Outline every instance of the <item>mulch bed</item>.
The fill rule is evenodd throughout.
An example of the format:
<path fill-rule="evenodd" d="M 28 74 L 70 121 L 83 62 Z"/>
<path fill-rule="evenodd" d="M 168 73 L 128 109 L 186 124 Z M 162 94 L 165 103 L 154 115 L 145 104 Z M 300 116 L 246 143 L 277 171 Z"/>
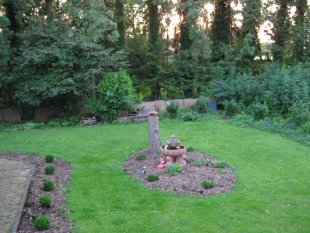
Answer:
<path fill-rule="evenodd" d="M 180 193 L 189 195 L 208 196 L 231 191 L 236 179 L 232 168 L 228 166 L 224 168 L 217 168 L 213 165 L 220 161 L 215 158 L 197 151 L 187 152 L 186 156 L 187 164 L 179 174 L 173 175 L 164 170 L 157 169 L 157 165 L 159 164 L 159 157 L 156 157 L 149 155 L 147 150 L 142 150 L 136 152 L 129 157 L 124 166 L 124 170 L 134 177 L 140 179 L 144 185 L 150 188 L 159 189 L 169 192 Z M 212 189 L 204 189 L 202 186 L 202 181 L 209 180 L 213 182 L 214 186 Z M 150 174 L 159 176 L 159 180 L 154 182 L 148 182 L 147 178 Z M 211 164 L 198 166 L 196 160 L 208 159 Z M 140 155 L 146 155 L 146 159 L 139 161 L 135 159 Z M 145 168 L 145 174 L 141 174 L 144 166 Z"/>
<path fill-rule="evenodd" d="M 17 153 L 5 153 L 4 155 L 11 157 L 21 159 L 27 163 L 32 165 L 35 171 L 30 185 L 18 231 L 20 233 L 31 233 L 35 232 L 54 233 L 67 233 L 72 232 L 72 228 L 71 224 L 66 216 L 65 216 L 69 209 L 66 206 L 64 197 L 67 190 L 67 185 L 71 177 L 71 164 L 55 158 L 53 162 L 55 169 L 55 173 L 52 175 L 45 175 L 44 169 L 47 164 L 44 158 L 45 157 L 28 155 Z M 32 222 L 38 215 L 48 215 L 51 221 L 51 226 L 48 230 L 42 231 L 38 231 L 33 227 Z M 53 203 L 51 207 L 45 208 L 40 207 L 38 199 L 40 195 L 50 195 L 53 199 Z M 44 180 L 52 180 L 54 183 L 54 190 L 49 192 L 43 191 L 42 186 Z"/>

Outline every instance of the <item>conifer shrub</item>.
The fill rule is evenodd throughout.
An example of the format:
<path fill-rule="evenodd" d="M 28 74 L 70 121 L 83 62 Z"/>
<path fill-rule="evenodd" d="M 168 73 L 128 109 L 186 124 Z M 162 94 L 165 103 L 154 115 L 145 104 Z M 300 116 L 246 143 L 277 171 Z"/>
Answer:
<path fill-rule="evenodd" d="M 47 180 L 43 182 L 43 190 L 46 191 L 52 191 L 54 189 L 54 185 L 53 181 L 49 180 Z"/>
<path fill-rule="evenodd" d="M 178 103 L 174 102 L 171 102 L 168 106 L 167 104 L 166 110 L 168 114 L 169 117 L 172 118 L 176 118 L 178 114 L 179 110 L 180 107 Z"/>
<path fill-rule="evenodd" d="M 150 175 L 147 177 L 147 181 L 150 182 L 154 182 L 159 180 L 159 177 L 155 175 Z"/>
<path fill-rule="evenodd" d="M 45 215 L 42 215 L 38 217 L 34 220 L 33 225 L 37 230 L 41 230 L 40 231 L 49 229 L 51 222 L 51 221 L 49 217 Z"/>
<path fill-rule="evenodd" d="M 53 165 L 50 165 L 46 166 L 44 170 L 45 172 L 45 174 L 50 175 L 54 174 L 55 170 L 55 167 Z"/>
<path fill-rule="evenodd" d="M 202 186 L 206 189 L 212 189 L 214 186 L 213 182 L 209 180 L 206 180 L 202 182 Z"/>
<path fill-rule="evenodd" d="M 54 159 L 54 156 L 52 155 L 46 155 L 45 158 L 46 163 L 53 163 Z"/>
<path fill-rule="evenodd" d="M 41 195 L 39 198 L 39 203 L 41 207 L 48 208 L 52 205 L 52 198 L 50 196 L 46 195 Z"/>

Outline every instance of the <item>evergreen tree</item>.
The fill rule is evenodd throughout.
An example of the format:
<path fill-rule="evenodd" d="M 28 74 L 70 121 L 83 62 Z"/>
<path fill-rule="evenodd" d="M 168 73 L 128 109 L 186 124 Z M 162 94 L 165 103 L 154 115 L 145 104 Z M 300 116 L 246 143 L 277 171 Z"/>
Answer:
<path fill-rule="evenodd" d="M 218 61 L 224 58 L 224 54 L 220 52 L 221 50 L 219 47 L 223 44 L 230 45 L 232 42 L 232 31 L 231 29 L 233 16 L 233 12 L 230 3 L 231 5 L 231 0 L 216 0 L 215 5 L 215 10 L 213 14 L 213 22 L 211 28 L 212 51 L 213 52 L 212 59 L 214 61 Z"/>
<path fill-rule="evenodd" d="M 121 49 L 123 49 L 125 45 L 125 30 L 124 13 L 124 0 L 115 0 L 115 17 L 117 25 L 118 33 L 119 31 L 119 37 L 117 47 Z"/>
<path fill-rule="evenodd" d="M 291 24 L 288 10 L 289 4 L 293 0 L 277 0 L 276 3 L 278 3 L 278 8 L 273 24 L 273 33 L 272 38 L 274 41 L 273 48 L 272 46 L 272 51 L 273 59 L 281 64 L 283 64 L 285 55 L 285 47 L 290 38 L 290 28 Z"/>
<path fill-rule="evenodd" d="M 295 16 L 295 27 L 293 41 L 294 42 L 293 47 L 293 59 L 298 62 L 305 62 L 310 54 L 308 53 L 307 55 L 307 49 L 309 52 L 309 43 L 310 31 L 309 27 L 310 27 L 309 23 L 310 19 L 309 13 L 309 8 L 307 4 L 307 0 L 295 0 L 296 11 Z"/>

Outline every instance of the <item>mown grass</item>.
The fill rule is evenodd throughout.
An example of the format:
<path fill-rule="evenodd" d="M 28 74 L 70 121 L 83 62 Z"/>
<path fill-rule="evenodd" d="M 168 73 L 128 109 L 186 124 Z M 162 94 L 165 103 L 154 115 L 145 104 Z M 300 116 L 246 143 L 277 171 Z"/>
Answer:
<path fill-rule="evenodd" d="M 42 155 L 51 154 L 71 162 L 73 166 L 72 174 L 73 176 L 67 200 L 71 211 L 69 216 L 73 223 L 75 232 L 111 233 L 116 232 L 177 233 L 200 232 L 236 232 L 305 233 L 310 231 L 310 157 L 310 148 L 275 134 L 236 126 L 221 120 L 209 119 L 196 122 L 185 122 L 174 120 L 165 120 L 160 122 L 161 137 L 166 138 L 174 134 L 181 140 L 184 145 L 191 145 L 196 149 L 212 155 L 234 167 L 237 177 L 237 183 L 232 192 L 211 197 L 205 198 L 180 195 L 144 188 L 140 182 L 129 177 L 123 170 L 124 161 L 130 153 L 136 150 L 147 147 L 147 124 L 141 124 L 101 125 L 103 126 L 60 128 L 0 133 L 0 151 L 19 151 L 33 153 L 38 153 Z"/>

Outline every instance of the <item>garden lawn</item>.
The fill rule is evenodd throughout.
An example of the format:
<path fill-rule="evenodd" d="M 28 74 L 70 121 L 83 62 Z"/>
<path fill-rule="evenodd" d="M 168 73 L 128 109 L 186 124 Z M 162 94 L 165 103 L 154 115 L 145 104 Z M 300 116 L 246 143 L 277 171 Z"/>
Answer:
<path fill-rule="evenodd" d="M 76 127 L 10 132 L 0 132 L 0 152 L 16 151 L 42 154 L 40 155 L 52 154 L 60 158 L 71 162 L 73 166 L 71 183 L 67 199 L 70 210 L 69 216 L 74 226 L 74 232 L 97 233 L 127 232 L 134 233 L 189 233 L 219 232 L 240 233 L 260 232 L 281 233 L 306 233 L 310 232 L 310 148 L 306 146 L 274 134 L 257 130 L 238 127 L 221 120 L 210 119 L 196 122 L 183 122 L 175 120 L 165 120 L 160 122 L 161 138 L 165 139 L 174 133 L 184 145 L 193 147 L 198 150 L 212 155 L 226 162 L 234 168 L 237 176 L 237 183 L 232 192 L 210 197 L 201 197 L 187 196 L 148 189 L 143 187 L 140 181 L 135 180 L 127 175 L 123 170 L 123 162 L 129 154 L 139 149 L 147 147 L 147 124 L 100 125 L 89 127 Z"/>

